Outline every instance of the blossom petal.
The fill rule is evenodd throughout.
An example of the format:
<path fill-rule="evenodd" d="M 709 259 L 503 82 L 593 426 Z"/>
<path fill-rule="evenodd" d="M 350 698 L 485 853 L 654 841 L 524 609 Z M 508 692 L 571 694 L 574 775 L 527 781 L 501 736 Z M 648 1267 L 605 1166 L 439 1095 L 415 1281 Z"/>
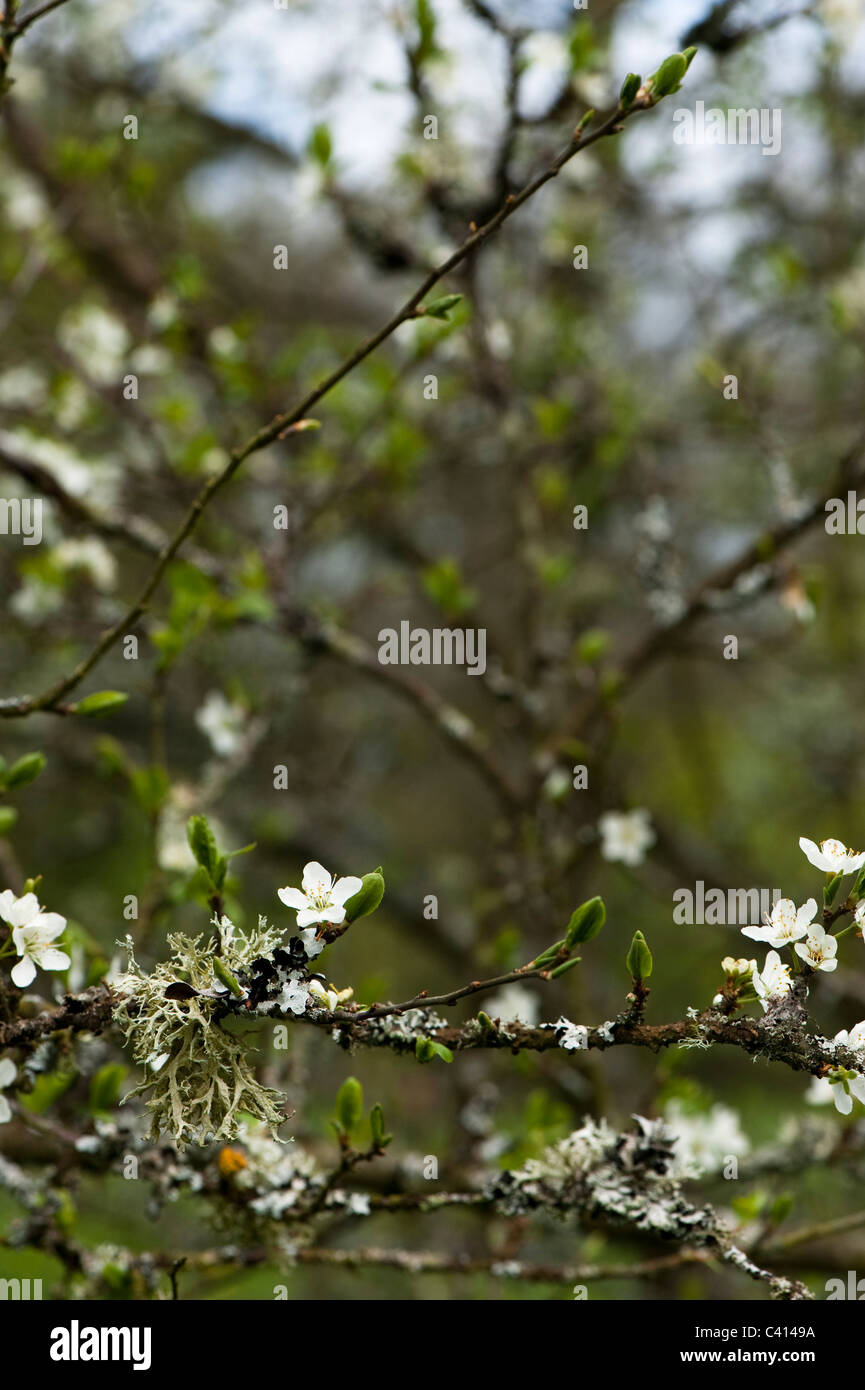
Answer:
<path fill-rule="evenodd" d="M 0 1061 L 0 1089 L 5 1088 L 12 1084 L 16 1078 L 17 1074 L 17 1068 L 10 1058 L 5 1058 Z"/>
<path fill-rule="evenodd" d="M 286 907 L 296 910 L 302 910 L 308 907 L 308 897 L 299 889 L 286 886 L 278 890 L 277 896 Z"/>
<path fill-rule="evenodd" d="M 341 906 L 362 889 L 362 880 L 355 876 L 347 876 L 337 880 L 331 891 L 331 900 Z"/>
<path fill-rule="evenodd" d="M 345 910 L 341 905 L 333 904 L 322 909 L 318 915 L 320 921 L 335 925 L 343 923 L 345 919 Z"/>
<path fill-rule="evenodd" d="M 29 923 L 31 919 L 39 915 L 39 904 L 36 895 L 32 892 L 24 895 L 20 898 L 14 899 L 11 904 L 7 900 L 4 904 L 4 918 L 13 928 L 22 927 Z"/>
<path fill-rule="evenodd" d="M 316 909 L 306 908 L 298 912 L 297 917 L 297 923 L 298 927 L 305 927 L 318 923 L 322 920 L 322 916 Z"/>
<path fill-rule="evenodd" d="M 52 941 L 66 930 L 66 919 L 58 913 L 49 912 L 47 913 L 40 913 L 27 923 L 28 928 L 38 930 L 40 937 L 43 941 Z"/>
<path fill-rule="evenodd" d="M 38 954 L 38 965 L 45 970 L 65 970 L 69 968 L 71 961 L 68 953 L 53 947 L 49 947 Z"/>
<path fill-rule="evenodd" d="M 836 1108 L 840 1113 L 845 1115 L 850 1114 L 852 1107 L 852 1097 L 839 1082 L 833 1085 L 833 1097 Z"/>
<path fill-rule="evenodd" d="M 36 967 L 32 960 L 28 957 L 23 957 L 13 968 L 11 972 L 11 977 L 14 984 L 19 988 L 25 988 L 30 985 L 35 978 L 36 974 Z"/>
<path fill-rule="evenodd" d="M 0 1124 L 4 1124 L 10 1121 L 12 1114 L 11 1109 L 7 1100 L 4 1096 L 0 1095 Z"/>
<path fill-rule="evenodd" d="M 812 923 L 817 911 L 817 903 L 813 898 L 809 898 L 806 903 L 799 908 L 796 917 L 797 927 L 806 928 Z"/>
<path fill-rule="evenodd" d="M 804 837 L 800 837 L 799 842 L 799 847 L 805 855 L 809 862 L 816 867 L 822 869 L 824 868 L 824 858 L 820 849 L 814 842 Z"/>
<path fill-rule="evenodd" d="M 302 881 L 303 890 L 308 895 L 329 895 L 332 884 L 332 877 L 322 865 L 316 861 L 311 861 L 304 866 Z"/>

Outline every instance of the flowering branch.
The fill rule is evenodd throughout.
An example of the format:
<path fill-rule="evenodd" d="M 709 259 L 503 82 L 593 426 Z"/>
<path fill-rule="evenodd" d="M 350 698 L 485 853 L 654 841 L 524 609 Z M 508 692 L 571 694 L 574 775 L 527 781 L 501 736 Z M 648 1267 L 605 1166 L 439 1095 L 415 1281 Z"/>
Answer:
<path fill-rule="evenodd" d="M 276 417 L 230 453 L 227 464 L 204 485 L 161 554 L 135 601 L 71 672 L 37 696 L 23 696 L 0 701 L 0 718 L 20 718 L 37 712 L 70 713 L 62 703 L 145 612 L 168 567 L 197 526 L 204 511 L 249 457 L 271 444 L 292 437 L 304 429 L 310 410 L 386 341 L 404 322 L 425 316 L 424 299 L 437 284 L 483 246 L 515 212 L 551 181 L 576 154 L 621 130 L 626 120 L 636 112 L 653 107 L 673 86 L 653 91 L 651 78 L 639 91 L 631 91 L 594 130 L 586 130 L 585 121 L 575 130 L 566 146 L 547 168 L 530 181 L 517 193 L 508 195 L 497 212 L 479 228 L 473 227 L 463 244 L 431 270 L 415 291 L 381 328 L 359 346 L 292 409 Z"/>

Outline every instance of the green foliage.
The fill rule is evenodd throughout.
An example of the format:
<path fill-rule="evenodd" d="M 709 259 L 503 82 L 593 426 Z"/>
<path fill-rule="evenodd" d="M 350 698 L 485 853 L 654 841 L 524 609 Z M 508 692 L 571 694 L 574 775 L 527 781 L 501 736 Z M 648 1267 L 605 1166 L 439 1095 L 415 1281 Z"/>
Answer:
<path fill-rule="evenodd" d="M 576 908 L 572 914 L 568 926 L 565 939 L 566 946 L 570 951 L 575 945 L 585 943 L 594 939 L 603 928 L 606 918 L 606 910 L 603 901 L 599 896 L 595 896 Z"/>
<path fill-rule="evenodd" d="M 346 921 L 353 922 L 374 912 L 380 905 L 385 892 L 385 883 L 380 865 L 376 870 L 363 876 L 361 882 L 361 888 L 344 904 Z"/>
<path fill-rule="evenodd" d="M 127 694 L 116 691 L 106 690 L 104 691 L 96 692 L 75 703 L 71 708 L 71 712 L 77 715 L 85 717 L 100 717 L 115 710 L 125 703 L 129 698 Z"/>
<path fill-rule="evenodd" d="M 336 1099 L 335 1119 L 339 1130 L 349 1136 L 360 1123 L 363 1113 L 363 1090 L 360 1082 L 354 1077 L 349 1077 L 340 1086 Z"/>
<path fill-rule="evenodd" d="M 653 958 L 642 932 L 636 930 L 626 958 L 626 965 L 633 979 L 638 982 L 645 980 L 651 976 L 653 968 Z"/>

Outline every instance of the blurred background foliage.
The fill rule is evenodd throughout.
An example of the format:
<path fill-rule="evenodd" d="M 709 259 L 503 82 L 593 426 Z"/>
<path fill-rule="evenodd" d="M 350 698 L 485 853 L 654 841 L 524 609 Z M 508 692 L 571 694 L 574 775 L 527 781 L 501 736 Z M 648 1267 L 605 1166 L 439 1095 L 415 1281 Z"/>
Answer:
<path fill-rule="evenodd" d="M 17 45 L 0 155 L 0 480 L 4 496 L 34 496 L 34 477 L 58 483 L 41 546 L 0 545 L 4 609 L 0 691 L 37 692 L 71 668 L 138 592 L 159 542 L 231 449 L 326 374 L 399 304 L 441 255 L 552 157 L 586 108 L 609 109 L 627 70 L 646 73 L 687 41 L 701 48 L 681 93 L 576 159 L 441 290 L 464 296 L 449 318 L 405 325 L 315 410 L 322 427 L 254 455 L 207 513 L 140 624 L 137 661 L 114 649 L 84 687 L 128 692 L 128 702 L 99 721 L 39 715 L 2 724 L 6 762 L 41 748 L 47 769 L 7 802 L 19 813 L 0 843 L 3 887 L 42 873 L 41 901 L 70 918 L 74 988 L 100 975 L 131 928 L 146 962 L 163 956 L 168 929 L 203 930 L 207 913 L 182 830 L 187 815 L 206 811 L 227 848 L 258 842 L 231 870 L 227 904 L 236 921 L 293 920 L 275 897 L 314 857 L 339 874 L 385 867 L 386 903 L 328 952 L 327 974 L 362 1000 L 408 997 L 516 966 L 559 935 L 577 901 L 602 893 L 609 921 L 575 973 L 534 992 L 540 1017 L 601 1023 L 624 1007 L 626 946 L 639 927 L 655 953 L 648 1019 L 661 1022 L 707 1004 L 721 983 L 720 957 L 745 950 L 736 928 L 673 925 L 672 891 L 683 886 L 776 887 L 800 902 L 818 888 L 797 837 L 864 840 L 861 682 L 864 564 L 859 538 L 826 536 L 821 518 L 679 632 L 674 626 L 697 585 L 844 479 L 861 443 L 865 292 L 862 208 L 865 30 L 858 5 L 771 6 L 595 0 L 579 14 L 562 0 L 508 5 L 436 0 L 390 6 L 68 4 Z M 731 1051 L 462 1056 L 445 1068 L 369 1051 L 349 1060 L 316 1030 L 293 1029 L 292 1053 L 263 1055 L 266 1078 L 288 1090 L 296 1139 L 328 1161 L 334 1091 L 351 1070 L 388 1115 L 394 1183 L 408 1154 L 434 1154 L 450 1187 L 477 1162 L 521 1163 L 594 1113 L 622 1126 L 677 1099 L 697 1112 L 723 1101 L 756 1147 L 805 1110 L 806 1078 Z M 267 1269 L 186 1280 L 185 1297 L 256 1297 L 287 1281 L 291 1297 L 538 1298 L 563 1292 L 485 1278 Z M 566 1260 L 596 1257 L 605 1240 L 569 1230 L 524 1230 L 466 1215 L 373 1218 L 357 1240 Z M 151 1250 L 212 1244 L 203 1205 L 185 1200 L 151 1223 L 141 1185 L 110 1178 L 75 1188 L 76 1237 Z M 487 629 L 488 673 L 378 666 L 377 633 L 401 622 Z M 695 102 L 782 110 L 783 149 L 675 145 L 672 111 Z M 811 1012 L 828 1036 L 865 1014 L 865 953 L 848 937 L 837 975 L 819 977 Z M 756 1184 L 771 1199 L 793 1183 L 795 1220 L 835 1217 L 857 1203 L 855 1180 L 814 1170 Z M 639 867 L 607 862 L 600 851 L 599 815 L 644 806 L 658 839 Z M 692 1269 L 650 1288 L 612 1282 L 590 1296 L 760 1297 L 724 1274 Z M 72 1070 L 48 1110 L 62 1124 L 80 1123 L 92 1078 Z M 4 1272 L 59 1273 L 48 1256 L 4 1254 Z M 818 1249 L 796 1269 L 821 1291 L 828 1259 Z M 658 650 L 635 672 L 627 657 L 654 631 Z M 1 1137 L 11 1153 L 31 1142 L 15 1123 Z M 100 1041 L 83 1069 L 119 1059 Z M 573 765 L 588 766 L 588 790 L 571 789 Z M 722 659 L 725 635 L 738 635 L 739 660 Z M 128 894 L 140 899 L 137 923 L 122 918 Z M 138 399 L 122 396 L 126 374 L 138 377 Z M 730 1183 L 707 1191 L 726 1207 Z"/>

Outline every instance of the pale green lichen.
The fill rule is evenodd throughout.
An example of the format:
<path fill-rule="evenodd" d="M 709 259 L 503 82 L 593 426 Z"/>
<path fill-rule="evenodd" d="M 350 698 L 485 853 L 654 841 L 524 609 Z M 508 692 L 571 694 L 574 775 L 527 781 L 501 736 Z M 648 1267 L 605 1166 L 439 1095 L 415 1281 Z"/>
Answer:
<path fill-rule="evenodd" d="M 180 1150 L 189 1142 L 200 1144 L 231 1140 L 238 1135 L 241 1115 L 253 1115 L 275 1130 L 285 1120 L 281 1093 L 260 1085 L 248 1060 L 249 1041 L 223 1030 L 218 1020 L 225 1007 L 225 989 L 214 971 L 215 940 L 207 943 L 178 934 L 167 938 L 172 957 L 146 974 L 136 961 L 130 940 L 124 943 L 129 953 L 129 969 L 115 981 L 115 991 L 121 997 L 113 1015 L 136 1061 L 146 1069 L 146 1078 L 123 1098 L 144 1095 L 152 1117 L 151 1138 L 156 1140 L 163 1131 L 172 1134 Z M 258 929 L 245 936 L 224 919 L 217 927 L 221 939 L 220 960 L 231 972 L 242 971 L 256 958 L 270 954 L 284 935 L 260 919 Z M 166 990 L 180 981 L 191 987 L 188 999 L 166 998 Z"/>

